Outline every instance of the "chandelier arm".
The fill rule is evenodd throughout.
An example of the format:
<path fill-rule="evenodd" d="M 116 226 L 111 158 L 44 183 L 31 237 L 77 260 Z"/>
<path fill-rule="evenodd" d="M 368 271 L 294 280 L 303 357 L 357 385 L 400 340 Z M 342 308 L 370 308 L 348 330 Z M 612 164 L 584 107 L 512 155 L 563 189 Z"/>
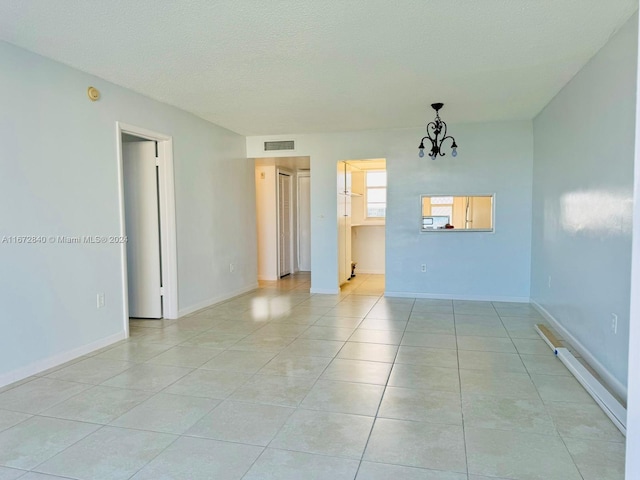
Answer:
<path fill-rule="evenodd" d="M 451 139 L 454 144 L 455 142 L 455 140 L 453 136 L 448 135 L 444 137 L 443 137 L 440 142 L 440 145 L 441 147 L 445 140 L 450 139 Z M 442 148 L 441 151 L 440 155 L 442 156 L 446 155 L 442 152 Z"/>
<path fill-rule="evenodd" d="M 433 139 L 429 136 L 422 137 L 421 144 L 424 145 L 424 140 L 429 140 L 429 141 L 431 144 L 431 149 L 433 149 L 436 145 L 436 144 Z"/>
<path fill-rule="evenodd" d="M 449 135 L 448 135 L 444 137 L 443 136 L 441 143 L 448 139 L 451 139 L 455 144 L 455 140 L 453 136 Z"/>

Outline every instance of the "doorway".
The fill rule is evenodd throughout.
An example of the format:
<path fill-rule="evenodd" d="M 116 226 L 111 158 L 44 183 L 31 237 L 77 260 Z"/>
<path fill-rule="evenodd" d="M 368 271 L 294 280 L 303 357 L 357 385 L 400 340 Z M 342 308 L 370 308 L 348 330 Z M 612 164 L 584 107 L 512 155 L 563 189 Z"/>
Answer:
<path fill-rule="evenodd" d="M 123 321 L 128 336 L 129 317 L 178 319 L 177 278 L 177 262 L 172 141 L 171 137 L 138 127 L 117 123 L 118 161 L 120 209 L 120 237 L 127 240 L 121 243 L 121 260 L 123 291 Z"/>
<path fill-rule="evenodd" d="M 255 159 L 256 223 L 258 250 L 258 281 L 275 281 L 287 275 L 311 271 L 310 184 L 311 177 L 309 157 L 270 157 Z"/>
<path fill-rule="evenodd" d="M 161 319 L 162 313 L 161 237 L 159 223 L 157 142 L 123 134 L 122 152 L 126 235 L 128 299 L 130 318 Z"/>
<path fill-rule="evenodd" d="M 293 251 L 292 230 L 291 226 L 292 222 L 291 193 L 292 183 L 291 179 L 292 175 L 289 171 L 278 169 L 278 188 L 277 192 L 278 204 L 278 259 L 279 266 L 278 273 L 278 277 L 282 278 L 292 273 L 292 261 Z"/>
<path fill-rule="evenodd" d="M 342 290 L 356 288 L 366 279 L 369 284 L 366 289 L 378 289 L 384 285 L 385 262 L 386 195 L 387 183 L 386 159 L 350 160 L 339 161 L 337 165 L 338 195 L 337 203 L 338 207 L 338 261 L 339 285 Z"/>

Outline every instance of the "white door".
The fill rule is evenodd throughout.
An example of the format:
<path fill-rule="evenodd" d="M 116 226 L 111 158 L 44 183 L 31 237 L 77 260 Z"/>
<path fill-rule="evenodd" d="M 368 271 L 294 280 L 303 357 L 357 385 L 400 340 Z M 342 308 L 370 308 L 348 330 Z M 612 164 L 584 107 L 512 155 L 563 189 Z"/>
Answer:
<path fill-rule="evenodd" d="M 298 258 L 299 269 L 302 271 L 311 271 L 311 251 L 310 212 L 310 175 L 299 175 L 298 180 Z"/>
<path fill-rule="evenodd" d="M 137 318 L 162 318 L 160 243 L 156 153 L 156 144 L 152 141 L 122 143 L 126 233 L 127 237 L 127 263 L 129 316 Z"/>
<path fill-rule="evenodd" d="M 338 162 L 337 178 L 338 186 L 337 206 L 338 230 L 338 285 L 342 285 L 351 278 L 351 195 L 351 175 L 350 168 L 346 162 Z"/>
<path fill-rule="evenodd" d="M 344 162 L 338 162 L 337 171 L 337 206 L 338 242 L 338 286 L 342 285 L 346 280 L 346 273 L 345 269 L 346 259 L 346 214 L 346 168 Z"/>
<path fill-rule="evenodd" d="M 291 176 L 283 173 L 279 173 L 278 204 L 279 245 L 279 276 L 282 277 L 291 274 L 291 249 L 292 245 L 291 238 Z"/>

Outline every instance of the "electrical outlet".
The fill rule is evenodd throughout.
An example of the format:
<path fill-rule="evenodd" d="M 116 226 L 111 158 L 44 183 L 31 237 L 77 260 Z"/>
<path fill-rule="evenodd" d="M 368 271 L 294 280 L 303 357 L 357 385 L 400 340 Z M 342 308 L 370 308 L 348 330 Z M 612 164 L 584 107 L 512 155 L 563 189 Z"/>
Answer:
<path fill-rule="evenodd" d="M 421 272 L 423 272 L 423 273 L 427 271 L 427 265 L 425 264 L 421 264 Z"/>
<path fill-rule="evenodd" d="M 105 294 L 102 292 L 101 292 L 97 294 L 97 309 L 103 308 L 105 305 Z"/>
<path fill-rule="evenodd" d="M 233 273 L 235 269 L 235 265 L 232 263 L 230 263 L 229 266 L 229 272 L 232 273 Z"/>
<path fill-rule="evenodd" d="M 617 328 L 618 318 L 616 314 L 612 313 L 611 314 L 611 331 L 615 334 L 617 334 Z"/>
<path fill-rule="evenodd" d="M 548 288 L 551 288 L 552 277 L 550 275 L 548 278 Z"/>

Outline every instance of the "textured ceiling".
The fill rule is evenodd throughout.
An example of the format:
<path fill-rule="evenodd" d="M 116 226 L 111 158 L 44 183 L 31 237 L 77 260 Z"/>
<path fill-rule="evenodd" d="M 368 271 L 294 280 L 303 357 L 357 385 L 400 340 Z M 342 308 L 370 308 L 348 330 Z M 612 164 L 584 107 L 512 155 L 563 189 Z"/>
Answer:
<path fill-rule="evenodd" d="M 424 126 L 434 116 L 429 104 L 438 101 L 446 103 L 441 116 L 448 121 L 486 121 L 533 118 L 543 107 L 637 9 L 636 0 L 316 0 L 3 0 L 0 4 L 0 39 L 72 66 L 193 113 L 212 122 L 244 135 L 343 131 Z"/>

